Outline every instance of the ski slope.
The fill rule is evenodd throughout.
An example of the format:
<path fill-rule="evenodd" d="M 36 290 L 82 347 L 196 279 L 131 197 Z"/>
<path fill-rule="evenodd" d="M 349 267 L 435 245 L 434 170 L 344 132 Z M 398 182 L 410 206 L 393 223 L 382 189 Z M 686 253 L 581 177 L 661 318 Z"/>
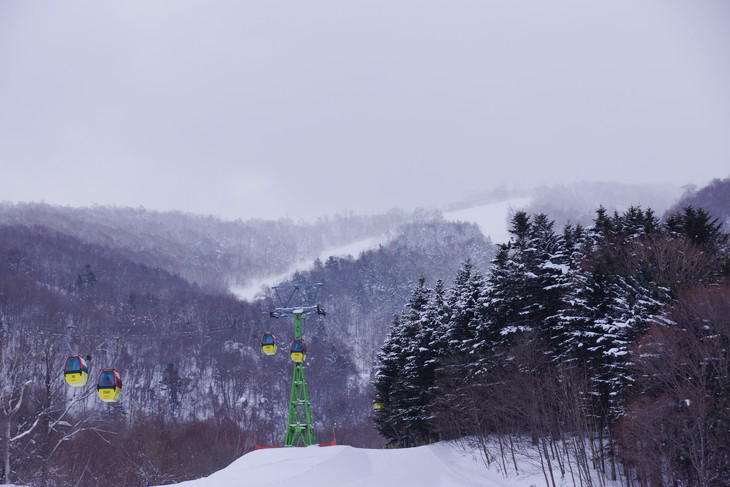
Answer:
<path fill-rule="evenodd" d="M 443 214 L 445 221 L 463 221 L 477 224 L 484 235 L 489 236 L 492 242 L 496 244 L 506 242 L 509 238 L 508 228 L 510 216 L 517 210 L 525 208 L 530 203 L 531 197 L 521 197 L 494 203 L 448 212 Z M 232 293 L 242 299 L 253 300 L 267 289 L 291 277 L 295 271 L 311 268 L 314 258 L 310 261 L 300 262 L 285 272 L 261 278 L 241 286 L 232 286 L 230 289 Z M 381 235 L 375 237 L 364 239 L 339 247 L 325 250 L 318 255 L 319 259 L 324 262 L 330 257 L 346 256 L 350 255 L 356 258 L 364 251 L 375 248 L 382 244 L 387 243 L 391 236 L 387 235 Z"/>
<path fill-rule="evenodd" d="M 311 268 L 315 259 L 311 259 L 294 265 L 288 271 L 259 279 L 244 286 L 233 286 L 229 289 L 233 294 L 242 299 L 249 300 L 253 300 L 262 295 L 267 289 L 288 279 L 297 271 L 303 271 Z M 339 247 L 326 250 L 320 253 L 317 258 L 323 262 L 327 261 L 331 257 L 349 256 L 357 257 L 364 251 L 369 249 L 376 248 L 381 244 L 386 243 L 389 238 L 386 234 L 381 236 L 364 239 Z"/>
<path fill-rule="evenodd" d="M 531 201 L 531 197 L 521 197 L 484 205 L 472 207 L 456 211 L 444 213 L 444 218 L 448 221 L 463 221 L 477 224 L 484 235 L 489 236 L 492 242 L 496 244 L 505 243 L 509 240 L 510 235 L 508 231 L 510 218 L 516 211 L 524 209 L 528 206 Z"/>
<path fill-rule="evenodd" d="M 524 473 L 507 478 L 494 468 L 487 468 L 477 453 L 467 453 L 461 448 L 446 442 L 413 448 L 397 449 L 362 449 L 346 446 L 265 449 L 251 452 L 234 461 L 230 466 L 205 478 L 174 484 L 179 487 L 527 487 L 544 484 L 544 477 L 538 468 L 525 468 Z"/>

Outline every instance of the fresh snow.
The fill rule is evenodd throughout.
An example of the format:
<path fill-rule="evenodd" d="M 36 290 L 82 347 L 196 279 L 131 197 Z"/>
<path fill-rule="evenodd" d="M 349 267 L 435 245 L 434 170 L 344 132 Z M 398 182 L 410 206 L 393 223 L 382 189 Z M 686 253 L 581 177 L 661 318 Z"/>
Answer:
<path fill-rule="evenodd" d="M 538 466 L 522 458 L 519 476 L 512 471 L 509 476 L 502 475 L 494 461 L 488 469 L 477 452 L 465 451 L 462 447 L 447 443 L 438 443 L 421 447 L 398 449 L 362 449 L 349 446 L 262 449 L 251 452 L 243 456 L 224 469 L 205 478 L 174 484 L 179 487 L 521 487 L 527 487 L 545 484 L 544 475 Z M 567 476 L 561 483 L 558 472 L 557 485 L 573 485 Z"/>
<path fill-rule="evenodd" d="M 471 222 L 477 224 L 484 235 L 489 236 L 494 244 L 506 243 L 509 239 L 510 235 L 508 231 L 510 218 L 516 211 L 524 209 L 528 206 L 531 201 L 531 197 L 520 197 L 485 205 L 472 207 L 460 210 L 445 213 L 444 218 L 449 221 L 462 221 Z"/>
<path fill-rule="evenodd" d="M 520 463 L 520 475 L 516 475 L 513 470 L 508 477 L 500 472 L 494 461 L 488 469 L 477 451 L 466 451 L 462 446 L 443 442 L 420 447 L 397 449 L 362 449 L 349 446 L 341 446 L 294 448 L 275 448 L 256 450 L 242 456 L 227 467 L 204 478 L 167 485 L 181 487 L 530 487 L 545 484 L 544 477 L 538 465 L 518 455 Z M 562 483 L 556 478 L 558 486 L 574 485 L 570 482 Z M 0 487 L 24 487 L 10 485 Z"/>

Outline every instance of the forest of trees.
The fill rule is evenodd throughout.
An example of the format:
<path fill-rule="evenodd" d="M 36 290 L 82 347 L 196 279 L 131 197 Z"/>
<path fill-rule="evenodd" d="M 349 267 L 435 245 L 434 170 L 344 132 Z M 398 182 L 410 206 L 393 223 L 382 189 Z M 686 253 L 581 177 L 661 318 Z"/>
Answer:
<path fill-rule="evenodd" d="M 321 218 L 312 223 L 293 221 L 289 219 L 269 220 L 224 221 L 212 216 L 203 216 L 177 212 L 159 212 L 138 208 L 103 206 L 84 208 L 57 207 L 39 203 L 11 204 L 0 203 L 0 225 L 40 226 L 89 243 L 121 251 L 130 259 L 153 268 L 162 268 L 192 283 L 223 292 L 235 285 L 244 285 L 254 279 L 288 271 L 295 264 L 312 260 L 323 250 L 366 238 L 393 232 L 400 226 L 413 218 L 410 213 L 394 210 L 383 215 L 364 216 L 347 214 Z"/>
<path fill-rule="evenodd" d="M 539 452 L 548 485 L 563 485 L 549 473 L 555 465 L 575 485 L 595 485 L 588 474 L 595 467 L 608 479 L 622 479 L 625 485 L 646 487 L 667 485 L 720 486 L 730 483 L 730 295 L 728 235 L 721 230 L 722 223 L 703 210 L 689 206 L 660 220 L 650 211 L 635 207 L 611 215 L 600 207 L 590 228 L 568 225 L 558 232 L 546 214 L 516 213 L 511 221 L 511 241 L 500 246 L 486 275 L 467 260 L 449 286 L 438 280 L 430 287 L 424 278 L 415 285 L 405 308 L 394 316 L 391 329 L 380 352 L 374 384 L 378 406 L 374 418 L 381 434 L 394 446 L 412 446 L 445 439 L 467 438 L 481 447 L 485 461 L 516 470 L 515 455 L 526 442 Z"/>
<path fill-rule="evenodd" d="M 195 284 L 162 267 L 167 261 L 148 248 L 143 260 L 156 266 L 138 262 L 141 253 L 130 250 L 127 244 L 103 245 L 96 236 L 87 240 L 37 224 L 37 217 L 26 224 L 0 225 L 0 482 L 41 486 L 133 486 L 170 483 L 209 475 L 259 444 L 282 444 L 292 367 L 287 352 L 264 358 L 258 346 L 262 332 L 274 332 L 285 349 L 293 331 L 291 321 L 270 318 L 266 312 L 278 305 L 271 295 L 256 303 L 242 301 L 215 286 Z M 371 420 L 372 392 L 370 381 L 375 355 L 387 331 L 390 316 L 402 305 L 418 275 L 453 275 L 462 256 L 486 266 L 493 255 L 493 246 L 473 224 L 446 222 L 428 217 L 400 227 L 391 241 L 358 257 L 333 257 L 294 277 L 300 282 L 324 282 L 320 301 L 327 311 L 327 317 L 309 317 L 303 330 L 309 350 L 306 365 L 317 439 L 374 448 L 383 444 Z M 92 383 L 102 367 L 120 370 L 124 384 L 120 403 L 108 404 L 99 401 Z M 89 385 L 80 390 L 68 387 L 63 380 L 62 365 L 69 354 L 92 355 Z M 71 213 L 55 225 L 80 229 Z M 115 219 L 110 218 L 105 229 L 110 240 L 115 234 Z M 171 234 L 158 252 L 164 253 L 170 243 L 182 238 Z M 352 221 L 351 234 L 366 232 Z M 93 468 L 103 459 L 105 469 Z M 88 220 L 99 221 L 105 212 Z"/>
<path fill-rule="evenodd" d="M 33 485 L 140 485 L 146 479 L 163 482 L 173 475 L 187 477 L 199 475 L 201 469 L 218 469 L 237 457 L 253 439 L 241 433 L 257 420 L 236 411 L 231 395 L 249 378 L 223 372 L 256 364 L 252 347 L 236 349 L 235 344 L 254 344 L 259 330 L 251 325 L 260 313 L 258 309 L 227 295 L 205 292 L 177 276 L 130 261 L 122 253 L 39 227 L 0 226 L 0 438 L 0 483 L 18 482 Z M 103 405 L 96 397 L 92 384 L 81 390 L 73 390 L 64 383 L 62 368 L 66 355 L 91 354 L 91 374 L 112 366 L 123 372 L 123 402 Z M 190 464 L 184 456 L 195 452 L 201 461 Z M 102 459 L 107 469 L 88 468 Z M 262 397 L 264 390 L 253 388 L 250 395 Z M 203 391 L 194 386 L 199 381 L 209 386 Z M 164 449 L 169 455 L 155 454 Z"/>
<path fill-rule="evenodd" d="M 270 293 L 254 303 L 240 300 L 228 291 L 230 284 L 277 272 L 324 249 L 387 233 L 390 240 L 357 256 L 331 257 L 295 274 L 288 283 L 325 283 L 319 298 L 328 315 L 308 318 L 303 330 L 308 350 L 306 367 L 317 440 L 369 447 L 417 444 L 462 436 L 481 442 L 486 460 L 509 466 L 511 454 L 526 440 L 540 445 L 544 462 L 557 462 L 580 483 L 590 465 L 643 486 L 666 482 L 712 485 L 726 475 L 727 451 L 718 437 L 727 424 L 727 375 L 727 241 L 720 227 L 729 211 L 718 204 L 712 214 L 700 209 L 704 188 L 660 222 L 650 211 L 599 212 L 591 226 L 569 226 L 558 234 L 548 216 L 517 213 L 512 220 L 513 241 L 497 248 L 473 223 L 447 222 L 436 212 L 392 213 L 371 217 L 343 216 L 307 224 L 279 221 L 222 222 L 216 218 L 124 208 L 62 208 L 45 205 L 0 205 L 0 481 L 44 487 L 165 484 L 209 475 L 259 444 L 282 444 L 292 365 L 286 352 L 267 358 L 258 349 L 262 332 L 274 332 L 285 349 L 292 334 L 292 322 L 267 315 L 278 304 Z M 125 383 L 121 402 L 113 404 L 99 402 L 92 383 L 100 368 L 119 369 Z M 62 368 L 68 354 L 92 355 L 88 387 L 74 390 L 64 383 Z M 384 404 L 373 420 L 373 398 Z M 503 448 L 493 452 L 493 439 Z"/>

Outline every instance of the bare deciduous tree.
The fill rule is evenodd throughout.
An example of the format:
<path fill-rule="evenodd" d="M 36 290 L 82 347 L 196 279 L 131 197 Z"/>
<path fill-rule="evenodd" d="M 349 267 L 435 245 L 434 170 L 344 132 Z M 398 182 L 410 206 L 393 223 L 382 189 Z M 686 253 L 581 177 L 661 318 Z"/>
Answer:
<path fill-rule="evenodd" d="M 656 485 L 675 482 L 702 487 L 725 485 L 730 477 L 730 395 L 728 391 L 730 372 L 730 286 L 722 285 L 709 288 L 693 288 L 682 293 L 667 316 L 673 324 L 657 324 L 642 338 L 633 351 L 635 358 L 638 381 L 634 396 L 618 431 L 624 454 L 643 485 Z"/>

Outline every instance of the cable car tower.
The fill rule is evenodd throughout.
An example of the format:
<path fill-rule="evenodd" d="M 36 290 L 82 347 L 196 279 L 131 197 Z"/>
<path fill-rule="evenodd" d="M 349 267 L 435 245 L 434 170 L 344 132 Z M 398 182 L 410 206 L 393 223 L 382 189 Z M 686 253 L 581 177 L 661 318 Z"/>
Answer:
<path fill-rule="evenodd" d="M 293 316 L 294 322 L 294 339 L 291 346 L 291 357 L 294 362 L 291 390 L 284 447 L 307 446 L 316 444 L 313 428 L 313 424 L 304 370 L 303 362 L 306 350 L 302 336 L 302 326 L 305 315 L 312 313 L 319 315 L 325 315 L 325 311 L 318 305 L 308 305 L 292 306 L 292 302 L 315 302 L 318 293 L 323 283 L 279 286 L 273 287 L 281 306 L 269 312 L 271 317 L 278 318 L 286 316 Z"/>

